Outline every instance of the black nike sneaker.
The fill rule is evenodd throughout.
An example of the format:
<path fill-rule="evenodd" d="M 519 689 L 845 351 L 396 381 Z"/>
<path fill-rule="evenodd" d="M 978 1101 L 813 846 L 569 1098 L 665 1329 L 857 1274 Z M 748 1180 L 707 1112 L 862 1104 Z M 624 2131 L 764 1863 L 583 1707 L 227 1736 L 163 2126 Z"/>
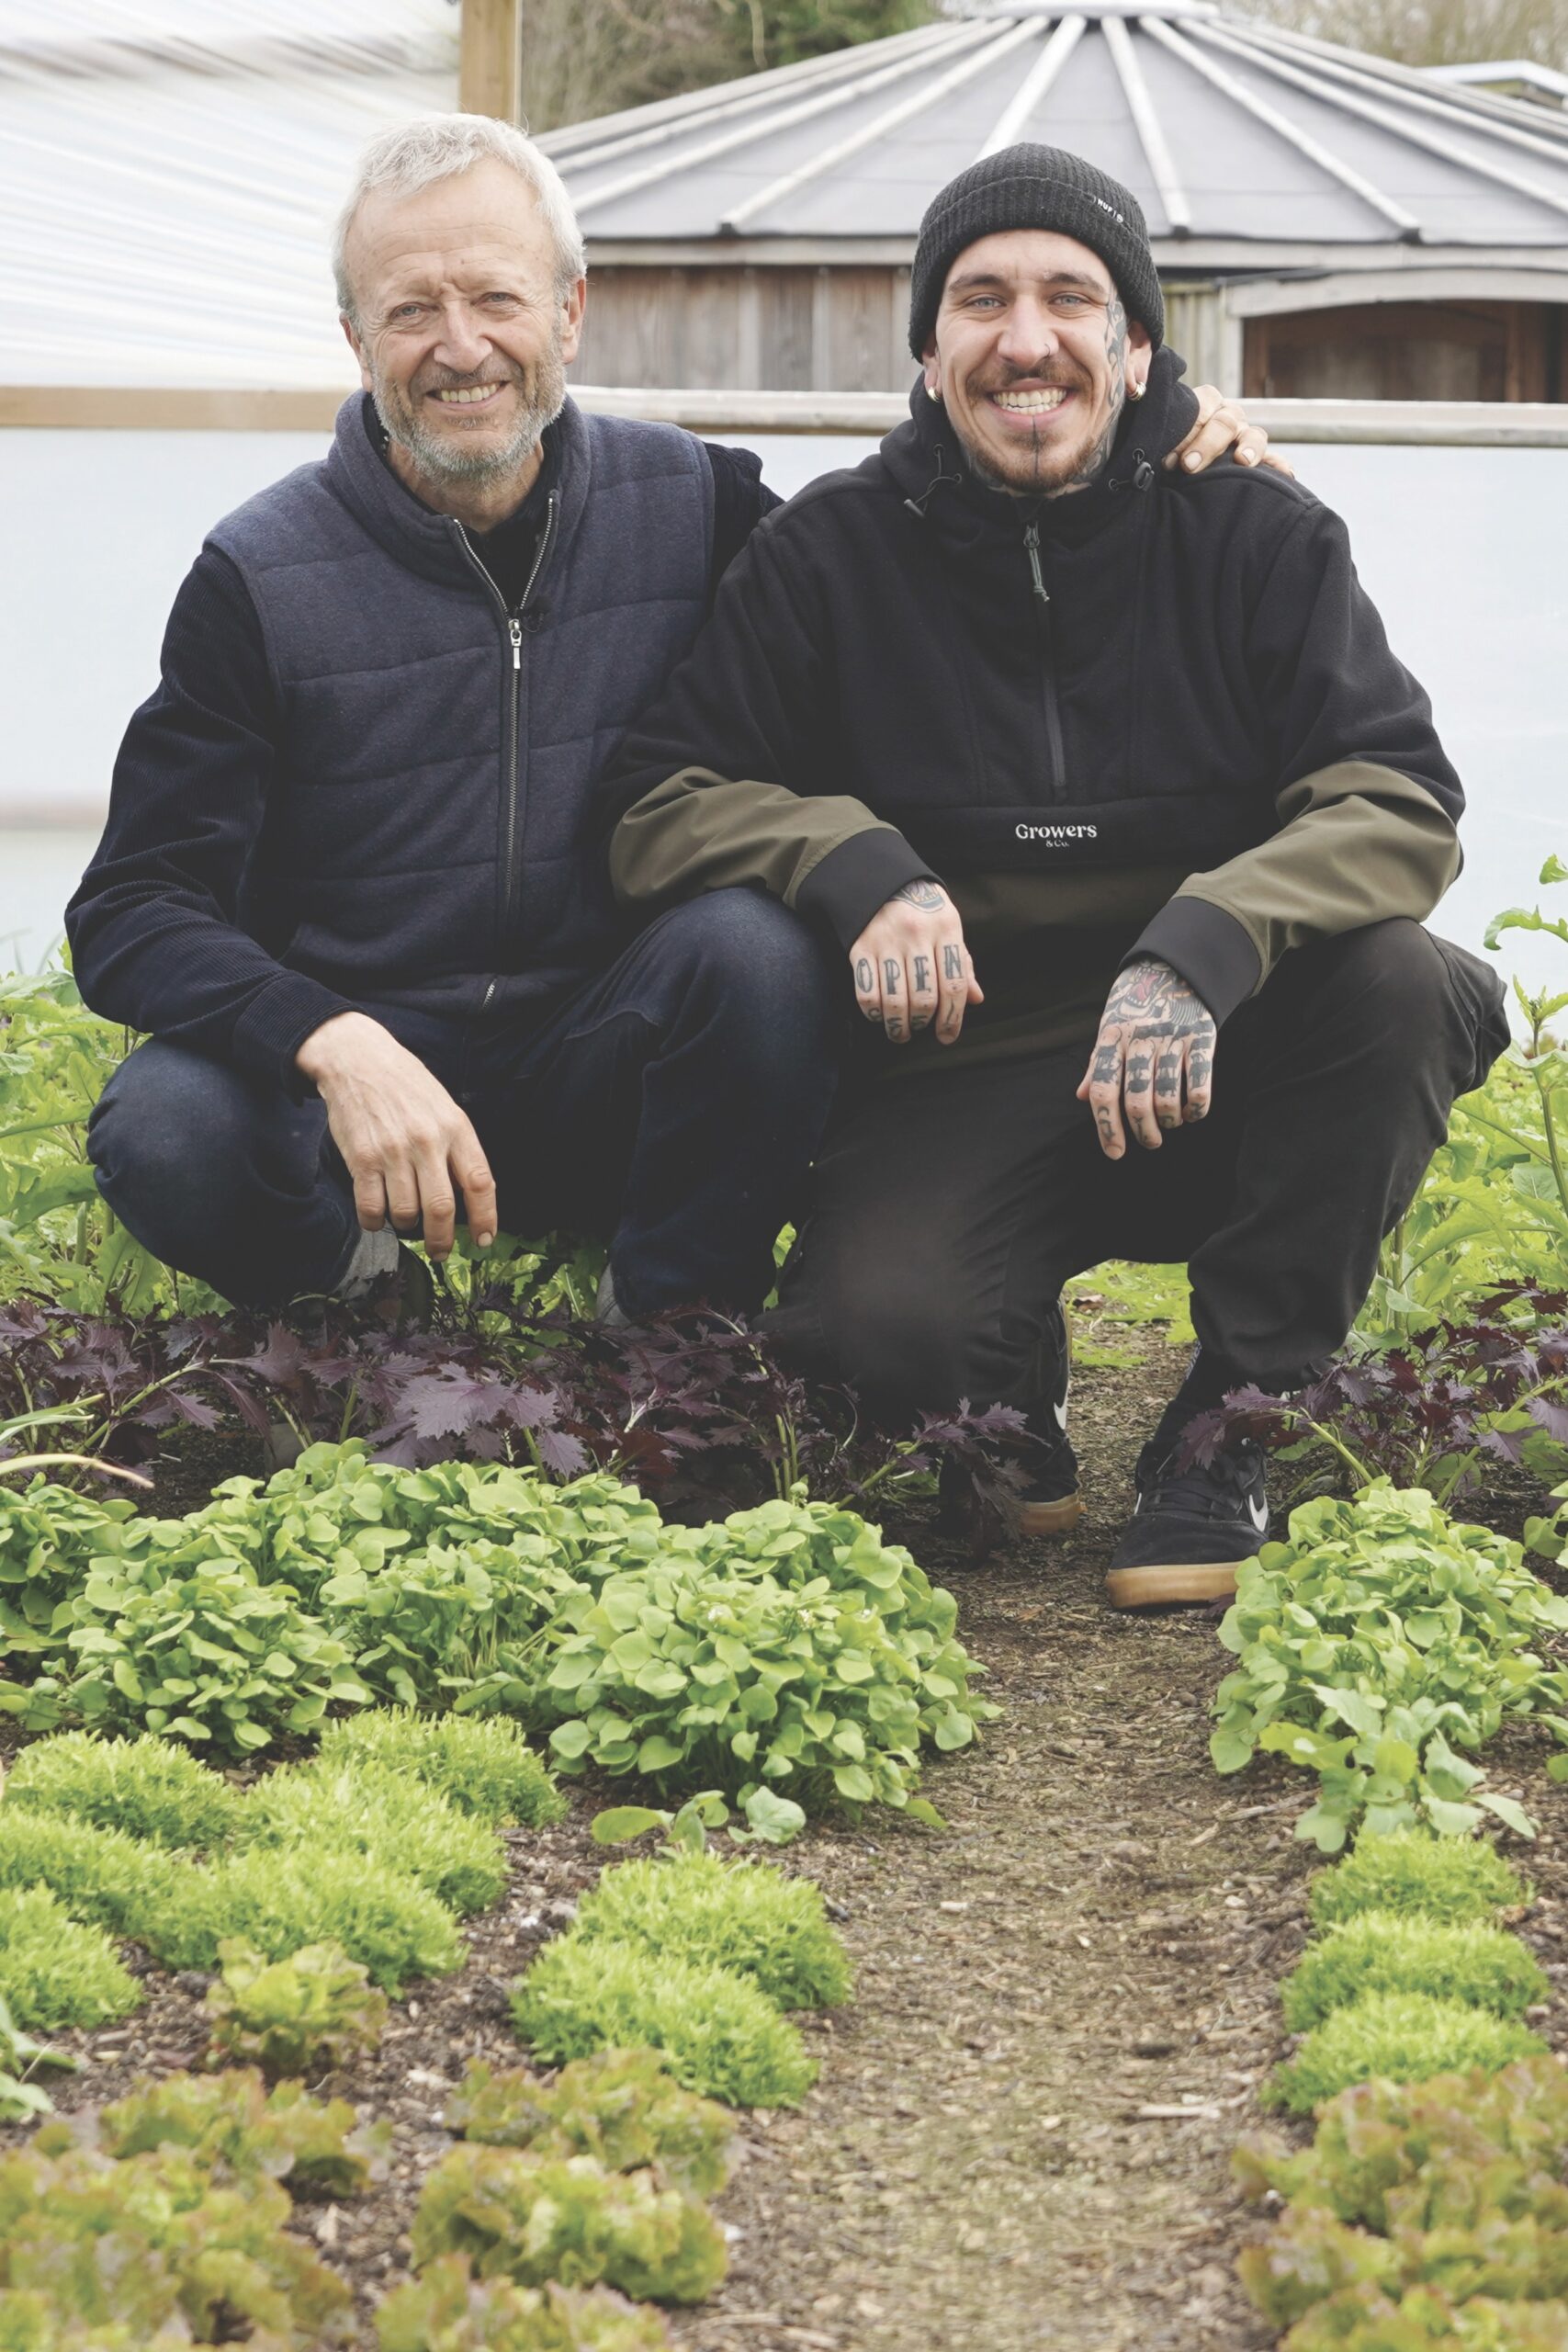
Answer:
<path fill-rule="evenodd" d="M 1123 1609 L 1209 1601 L 1235 1592 L 1237 1568 L 1269 1540 L 1269 1524 L 1263 1452 L 1253 1441 L 1235 1440 L 1208 1464 L 1176 1471 L 1176 1449 L 1150 1442 L 1141 1451 L 1135 1469 L 1136 1499 L 1133 1515 L 1113 1550 L 1106 1584 L 1112 1605 Z"/>
<path fill-rule="evenodd" d="M 1080 1493 L 1077 1459 L 1066 1433 L 1070 1374 L 1069 1347 L 1065 1315 L 1058 1302 L 1047 1314 L 1031 1369 L 1026 1420 L 1035 1442 L 1022 1460 L 1029 1482 L 1017 1498 L 1016 1533 L 1037 1537 L 1063 1533 L 1083 1517 L 1086 1508 Z M 944 1465 L 940 1477 L 943 1526 L 952 1532 L 967 1524 L 972 1500 L 970 1483 L 959 1464 Z"/>

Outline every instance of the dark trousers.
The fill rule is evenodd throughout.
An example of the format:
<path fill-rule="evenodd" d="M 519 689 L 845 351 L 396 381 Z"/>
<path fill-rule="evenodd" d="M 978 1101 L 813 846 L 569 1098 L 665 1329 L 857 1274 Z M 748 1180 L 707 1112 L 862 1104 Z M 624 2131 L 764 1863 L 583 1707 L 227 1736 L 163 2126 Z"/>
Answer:
<path fill-rule="evenodd" d="M 609 1239 L 617 1297 L 627 1313 L 648 1315 L 695 1299 L 752 1311 L 773 1285 L 774 1238 L 793 1215 L 831 1102 L 840 1014 L 838 961 L 789 911 L 760 892 L 736 888 L 708 894 L 656 918 L 610 969 L 586 985 L 542 1027 L 520 1035 L 517 1022 L 389 1021 L 469 1114 L 496 1176 L 502 1227 L 527 1236 L 559 1228 Z M 317 1100 L 296 1104 L 279 1086 L 158 1039 L 139 1047 L 111 1080 L 90 1121 L 89 1149 L 105 1199 L 144 1247 L 240 1304 L 274 1308 L 298 1294 L 330 1289 L 344 1270 L 359 1236 L 350 1184 Z"/>
<path fill-rule="evenodd" d="M 1277 1386 L 1341 1345 L 1371 1284 L 1382 1239 L 1407 1206 L 1445 1130 L 1453 1098 L 1478 1084 L 1508 1038 L 1501 984 L 1478 960 L 1406 921 L 1388 921 L 1291 953 L 1219 1033 L 1211 1115 L 1113 1163 L 1101 1155 L 1088 1108 L 1074 1098 L 1089 1056 L 1084 1045 L 1019 1062 L 953 1068 L 844 1087 L 813 1176 L 810 1210 L 767 1327 L 806 1365 L 855 1386 L 882 1415 L 902 1419 L 919 1408 L 1031 1402 L 1031 1368 L 1051 1306 L 1069 1280 L 1107 1258 L 1189 1262 L 1198 1339 L 1248 1378 Z"/>

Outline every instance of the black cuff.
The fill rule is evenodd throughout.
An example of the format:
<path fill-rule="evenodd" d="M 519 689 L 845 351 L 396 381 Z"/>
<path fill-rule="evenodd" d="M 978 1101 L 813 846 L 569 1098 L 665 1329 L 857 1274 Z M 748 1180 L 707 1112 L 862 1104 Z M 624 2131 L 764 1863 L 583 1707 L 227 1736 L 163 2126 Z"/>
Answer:
<path fill-rule="evenodd" d="M 795 893 L 795 909 L 802 917 L 826 924 L 848 951 L 881 906 L 908 883 L 920 878 L 941 882 L 896 830 L 877 825 L 852 836 L 826 854 L 812 869 Z"/>
<path fill-rule="evenodd" d="M 1263 976 L 1261 957 L 1244 927 L 1227 911 L 1200 898 L 1177 896 L 1157 912 L 1122 959 L 1122 966 L 1150 958 L 1165 961 L 1194 989 L 1219 1025 L 1258 989 Z"/>
<path fill-rule="evenodd" d="M 333 991 L 299 973 L 284 970 L 252 1001 L 235 1024 L 231 1040 L 232 1057 L 243 1066 L 277 1080 L 294 1102 L 306 1102 L 315 1097 L 316 1088 L 299 1068 L 295 1056 L 307 1038 L 329 1018 L 357 1008 Z"/>

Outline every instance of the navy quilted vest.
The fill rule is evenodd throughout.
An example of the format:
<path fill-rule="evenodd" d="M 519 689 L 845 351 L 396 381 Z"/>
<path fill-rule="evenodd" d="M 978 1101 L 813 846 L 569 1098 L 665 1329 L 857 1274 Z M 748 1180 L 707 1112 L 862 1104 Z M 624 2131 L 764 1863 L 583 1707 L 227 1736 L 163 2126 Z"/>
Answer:
<path fill-rule="evenodd" d="M 238 508 L 209 537 L 243 572 L 260 619 L 282 716 L 282 752 L 242 910 L 245 926 L 286 963 L 362 1004 L 462 1015 L 490 1000 L 544 1007 L 611 956 L 625 933 L 586 831 L 592 787 L 628 726 L 689 647 L 706 611 L 713 508 L 712 469 L 700 442 L 677 428 L 585 414 L 569 399 L 559 423 L 562 464 L 521 622 L 510 616 L 459 523 L 423 509 L 372 447 L 360 393 L 340 409 L 332 450 Z"/>

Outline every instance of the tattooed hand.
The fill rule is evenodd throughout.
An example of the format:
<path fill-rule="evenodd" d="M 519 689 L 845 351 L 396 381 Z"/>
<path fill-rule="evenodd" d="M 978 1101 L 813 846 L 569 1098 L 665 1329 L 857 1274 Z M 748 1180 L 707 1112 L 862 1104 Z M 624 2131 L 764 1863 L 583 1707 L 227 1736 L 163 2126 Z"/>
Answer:
<path fill-rule="evenodd" d="M 889 1041 L 899 1045 L 934 1022 L 939 1042 L 951 1043 L 959 1035 L 967 1005 L 984 1001 L 964 939 L 961 920 L 946 892 L 934 881 L 921 878 L 907 884 L 880 908 L 849 951 L 857 999 L 865 1018 L 881 1023 Z"/>
<path fill-rule="evenodd" d="M 1167 964 L 1153 959 L 1135 963 L 1120 972 L 1108 998 L 1090 1065 L 1077 1092 L 1090 1106 L 1103 1152 L 1117 1160 L 1126 1150 L 1122 1113 L 1135 1140 L 1145 1148 L 1159 1148 L 1163 1131 L 1203 1118 L 1209 1112 L 1216 1029 L 1214 1021 L 1197 993 Z"/>

